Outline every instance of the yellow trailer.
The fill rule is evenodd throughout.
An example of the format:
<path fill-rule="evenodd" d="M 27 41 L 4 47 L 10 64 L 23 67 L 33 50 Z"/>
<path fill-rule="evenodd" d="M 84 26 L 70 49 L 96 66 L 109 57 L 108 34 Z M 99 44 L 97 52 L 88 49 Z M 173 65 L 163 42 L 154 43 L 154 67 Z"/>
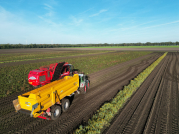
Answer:
<path fill-rule="evenodd" d="M 16 110 L 17 111 L 28 114 L 32 117 L 37 117 L 45 119 L 50 119 L 54 120 L 58 118 L 60 116 L 61 112 L 63 112 L 67 111 L 70 105 L 70 98 L 74 93 L 79 91 L 81 83 L 82 82 L 86 83 L 84 84 L 88 86 L 89 86 L 89 80 L 85 80 L 84 79 L 87 77 L 77 74 L 72 75 L 74 76 L 66 76 L 63 78 L 50 83 L 39 88 L 35 89 L 31 91 L 18 96 L 18 99 L 14 100 L 13 103 Z M 82 79 L 85 81 L 81 81 Z"/>

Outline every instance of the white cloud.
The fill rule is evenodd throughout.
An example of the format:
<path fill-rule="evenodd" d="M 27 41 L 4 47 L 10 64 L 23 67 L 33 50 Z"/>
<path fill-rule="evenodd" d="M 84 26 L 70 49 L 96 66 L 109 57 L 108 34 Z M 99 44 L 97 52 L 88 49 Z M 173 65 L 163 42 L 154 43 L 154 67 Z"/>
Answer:
<path fill-rule="evenodd" d="M 53 7 L 48 4 L 44 3 L 45 7 L 43 8 L 47 10 L 47 14 L 46 12 L 45 16 L 50 17 L 52 17 L 55 13 L 53 9 Z"/>
<path fill-rule="evenodd" d="M 0 44 L 5 43 L 9 43 L 16 44 L 20 43 L 24 44 L 29 43 L 27 44 L 34 43 L 52 43 L 52 39 L 54 44 L 55 43 L 70 43 L 70 41 L 73 45 L 74 41 L 76 43 L 84 42 L 86 37 L 84 36 L 86 35 L 79 35 L 82 34 L 78 31 L 74 31 L 69 24 L 63 25 L 51 20 L 52 19 L 45 17 L 47 16 L 38 16 L 44 23 L 38 22 L 35 24 L 33 24 L 27 21 L 22 16 L 18 14 L 14 14 L 13 12 L 10 12 L 1 7 L 0 8 L 0 19 L 1 17 L 0 26 Z M 83 21 L 83 19 L 79 19 L 72 16 L 71 18 L 73 22 L 74 25 L 80 25 Z"/>
<path fill-rule="evenodd" d="M 41 16 L 38 16 L 39 18 L 45 22 L 54 26 L 58 25 L 50 19 L 45 18 Z"/>
<path fill-rule="evenodd" d="M 71 18 L 72 20 L 71 26 L 72 25 L 78 26 L 82 24 L 81 23 L 83 22 L 83 19 L 77 19 L 76 17 L 72 16 L 70 16 L 70 20 Z"/>
<path fill-rule="evenodd" d="M 109 10 L 103 9 L 99 11 L 99 12 L 89 16 L 90 17 L 98 16 L 100 14 Z"/>
<path fill-rule="evenodd" d="M 97 42 L 105 43 L 109 43 L 114 42 L 112 43 L 129 42 L 142 42 L 151 41 L 149 42 L 158 41 L 165 41 L 167 36 L 167 40 L 176 41 L 177 39 L 177 32 L 179 27 L 172 27 L 172 24 L 178 24 L 179 20 L 167 23 L 160 24 L 152 26 L 151 19 L 147 22 L 137 21 L 133 24 L 130 22 L 121 19 L 117 20 L 113 23 L 107 22 L 107 25 L 100 23 L 100 24 L 93 21 L 92 18 L 89 18 L 89 10 L 84 11 L 84 13 L 70 16 L 67 21 L 64 17 L 63 22 L 57 23 L 60 21 L 54 21 L 59 19 L 56 14 L 46 15 L 51 11 L 55 11 L 55 5 L 51 4 L 43 4 L 44 13 L 40 15 L 34 16 L 29 19 L 34 20 L 34 18 L 39 17 L 39 21 L 34 22 L 26 20 L 23 15 L 19 13 L 11 12 L 0 6 L 0 43 L 24 43 L 22 44 L 31 43 L 53 43 L 70 43 L 83 43 L 88 42 L 99 43 Z M 162 32 L 165 30 L 158 30 L 154 31 L 151 27 L 158 27 L 164 25 L 170 25 L 171 27 L 168 26 L 167 32 Z M 90 16 L 97 16 L 107 11 L 108 10 L 102 9 L 97 13 Z M 108 18 L 105 16 L 100 18 L 100 20 Z M 154 41 L 155 36 L 158 37 Z M 87 11 L 88 15 L 85 15 Z M 151 23 L 150 25 L 147 23 Z M 173 29 L 177 29 L 174 31 Z"/>
<path fill-rule="evenodd" d="M 52 39 L 53 41 L 54 39 L 54 43 L 58 43 L 63 42 L 63 38 L 67 38 L 65 34 L 63 34 L 63 31 L 65 31 L 61 25 L 59 24 L 57 24 L 48 19 L 44 18 L 41 16 L 39 16 L 43 21 L 51 24 L 51 25 L 47 27 L 48 26 L 44 23 L 40 24 L 36 23 L 37 24 L 32 24 L 27 21 L 24 19 L 18 14 L 14 14 L 8 11 L 1 7 L 0 8 L 0 19 L 1 17 L 0 26 L 0 44 L 3 43 L 13 43 L 11 44 L 17 43 L 21 43 L 26 44 L 27 40 L 29 44 L 30 43 L 50 43 Z"/>
<path fill-rule="evenodd" d="M 9 17 L 14 18 L 14 15 L 7 11 L 2 7 L 0 5 L 0 15 L 1 21 L 0 22 L 3 20 L 5 20 L 9 18 Z"/>
<path fill-rule="evenodd" d="M 48 4 L 44 3 L 43 6 L 44 4 L 44 8 L 47 12 L 43 15 L 39 15 L 38 17 L 46 23 L 53 25 L 58 25 L 56 23 L 52 21 L 52 19 L 55 15 L 54 8 Z"/>
<path fill-rule="evenodd" d="M 83 14 L 93 9 L 94 8 L 90 8 L 86 10 L 78 14 Z"/>
<path fill-rule="evenodd" d="M 154 21 L 151 21 L 143 23 L 136 25 L 131 26 L 133 25 L 130 26 L 126 26 L 123 24 L 117 24 L 117 28 L 110 28 L 107 30 L 105 31 L 112 32 L 118 32 L 125 31 L 137 28 L 140 29 L 141 27 L 140 26 L 148 24 L 153 22 L 156 20 L 152 20 Z"/>
<path fill-rule="evenodd" d="M 53 7 L 48 4 L 44 3 L 45 7 L 46 5 L 45 9 L 53 9 Z"/>
<path fill-rule="evenodd" d="M 147 27 L 145 27 L 145 29 L 150 28 L 157 27 L 161 26 L 166 25 L 177 23 L 179 23 L 179 20 L 178 20 L 176 21 L 175 21 L 167 23 L 156 25 L 151 26 Z"/>
<path fill-rule="evenodd" d="M 126 27 L 120 29 L 123 30 L 123 31 L 133 29 L 138 27 L 144 25 L 154 22 L 155 20 L 154 21 L 150 21 L 145 23 L 140 24 L 129 27 Z M 133 22 L 132 21 L 132 23 L 133 23 Z"/>

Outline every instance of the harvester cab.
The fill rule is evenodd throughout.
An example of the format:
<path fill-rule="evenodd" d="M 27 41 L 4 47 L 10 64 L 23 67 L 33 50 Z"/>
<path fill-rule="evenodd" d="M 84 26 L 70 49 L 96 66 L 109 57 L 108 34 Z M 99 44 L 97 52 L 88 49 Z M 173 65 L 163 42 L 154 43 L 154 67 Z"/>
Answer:
<path fill-rule="evenodd" d="M 64 76 L 67 76 L 73 73 L 73 69 L 74 69 L 73 65 L 69 64 L 66 62 L 59 62 L 61 63 L 57 63 L 51 64 L 47 66 L 43 66 L 38 69 L 33 70 L 29 72 L 28 79 L 29 84 L 30 84 L 35 87 L 39 87 L 49 83 L 58 79 Z"/>

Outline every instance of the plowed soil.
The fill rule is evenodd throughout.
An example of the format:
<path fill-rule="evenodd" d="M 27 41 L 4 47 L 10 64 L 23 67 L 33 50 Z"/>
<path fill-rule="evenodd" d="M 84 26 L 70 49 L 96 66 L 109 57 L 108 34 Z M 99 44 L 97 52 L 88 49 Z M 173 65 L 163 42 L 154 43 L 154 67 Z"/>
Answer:
<path fill-rule="evenodd" d="M 170 134 L 179 132 L 179 97 L 178 99 L 179 93 L 178 88 L 179 84 L 179 80 L 178 76 L 179 72 L 178 67 L 179 69 L 179 53 L 168 53 L 167 55 L 161 62 L 153 71 L 141 86 L 132 97 L 131 99 L 119 113 L 112 122 L 109 128 L 104 131 L 105 134 L 109 134 L 130 133 L 128 134 L 134 133 L 138 134 L 143 133 L 149 134 L 150 133 L 168 133 Z"/>
<path fill-rule="evenodd" d="M 12 100 L 16 99 L 19 94 L 22 94 L 22 92 L 5 98 L 0 99 L 0 108 L 1 106 L 0 115 L 0 133 L 43 133 L 41 134 L 48 133 L 59 133 L 63 134 L 68 133 L 72 133 L 74 129 L 75 129 L 81 124 L 85 124 L 88 120 L 94 113 L 104 102 L 109 101 L 116 95 L 116 93 L 129 83 L 129 81 L 138 75 L 142 71 L 151 64 L 164 53 L 162 52 L 160 53 L 155 53 L 143 56 L 130 61 L 125 62 L 109 68 L 100 71 L 92 74 L 90 74 L 90 78 L 91 84 L 90 88 L 85 95 L 81 94 L 76 94 L 69 110 L 61 115 L 60 118 L 55 121 L 50 121 L 37 118 L 32 118 L 28 115 L 23 114 L 19 113 L 16 113 L 14 108 L 12 104 Z"/>

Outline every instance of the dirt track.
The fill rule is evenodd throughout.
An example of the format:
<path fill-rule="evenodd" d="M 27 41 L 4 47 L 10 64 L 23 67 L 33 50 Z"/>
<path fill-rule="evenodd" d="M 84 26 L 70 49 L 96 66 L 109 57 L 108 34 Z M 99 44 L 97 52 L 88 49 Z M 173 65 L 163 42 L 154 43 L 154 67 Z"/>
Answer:
<path fill-rule="evenodd" d="M 137 134 L 142 133 L 163 133 L 161 134 L 168 133 L 179 133 L 179 102 L 178 95 L 179 97 L 178 86 L 179 79 L 178 77 L 179 69 L 178 71 L 179 65 L 178 61 L 179 59 L 179 53 L 168 53 L 166 57 L 162 61 L 153 71 L 137 91 L 126 105 L 115 118 L 112 122 L 110 127 L 104 131 L 105 134 L 109 134 L 130 133 L 128 134 L 135 133 Z"/>
<path fill-rule="evenodd" d="M 123 63 L 122 63 L 113 67 L 108 68 L 92 74 L 90 76 L 91 83 L 91 87 L 85 95 L 75 95 L 73 102 L 70 108 L 67 112 L 62 114 L 60 118 L 56 121 L 50 121 L 39 119 L 31 118 L 27 115 L 22 114 L 14 112 L 14 108 L 12 105 L 12 100 L 17 98 L 17 96 L 19 93 L 6 98 L 0 99 L 0 106 L 2 110 L 0 112 L 0 133 L 14 132 L 25 133 L 59 133 L 63 134 L 68 133 L 72 133 L 73 130 L 81 124 L 85 124 L 88 120 L 99 107 L 106 101 L 108 101 L 115 96 L 116 93 L 123 88 L 123 86 L 127 85 L 132 78 L 136 77 L 138 73 L 139 73 L 156 60 L 160 56 L 164 53 L 156 53 L 148 55 Z"/>

